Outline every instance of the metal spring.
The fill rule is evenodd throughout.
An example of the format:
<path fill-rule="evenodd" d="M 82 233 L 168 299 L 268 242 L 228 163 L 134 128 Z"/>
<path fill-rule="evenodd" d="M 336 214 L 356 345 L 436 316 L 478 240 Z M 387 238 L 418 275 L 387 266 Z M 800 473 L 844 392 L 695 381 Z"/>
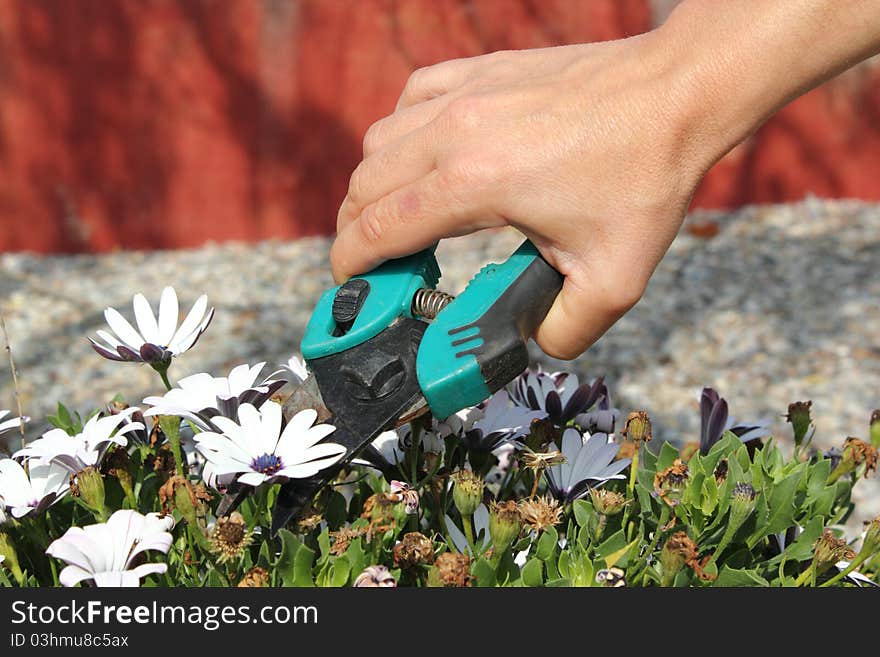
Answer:
<path fill-rule="evenodd" d="M 434 319 L 450 302 L 454 300 L 453 296 L 437 290 L 424 288 L 421 288 L 414 293 L 411 309 L 413 314 L 424 318 L 430 320 Z"/>

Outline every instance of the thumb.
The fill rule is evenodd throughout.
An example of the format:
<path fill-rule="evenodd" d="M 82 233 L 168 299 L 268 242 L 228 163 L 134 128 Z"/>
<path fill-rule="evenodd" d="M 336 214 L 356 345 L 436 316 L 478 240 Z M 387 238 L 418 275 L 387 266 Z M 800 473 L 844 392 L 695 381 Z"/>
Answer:
<path fill-rule="evenodd" d="M 595 342 L 624 314 L 640 299 L 642 288 L 637 285 L 631 285 L 628 281 L 621 285 L 613 280 L 591 279 L 588 287 L 581 282 L 586 278 L 568 274 L 549 312 L 536 331 L 534 338 L 543 351 L 551 357 L 564 360 L 571 360 L 582 354 Z"/>

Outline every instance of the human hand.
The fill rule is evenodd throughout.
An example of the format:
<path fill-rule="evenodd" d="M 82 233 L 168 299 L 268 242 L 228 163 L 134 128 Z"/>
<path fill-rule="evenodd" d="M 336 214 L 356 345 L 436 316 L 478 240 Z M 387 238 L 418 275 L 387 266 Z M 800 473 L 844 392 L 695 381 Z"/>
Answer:
<path fill-rule="evenodd" d="M 351 177 L 348 194 L 340 209 L 330 264 L 338 282 L 370 269 L 384 260 L 411 254 L 442 238 L 510 224 L 530 238 L 548 262 L 565 276 L 563 288 L 534 337 L 547 355 L 571 359 L 584 351 L 642 296 L 649 279 L 678 230 L 694 190 L 707 169 L 782 104 L 880 46 L 864 6 L 841 13 L 833 2 L 793 6 L 782 3 L 715 3 L 693 0 L 683 3 L 664 26 L 652 32 L 619 41 L 492 54 L 442 63 L 413 73 L 393 114 L 375 123 L 364 138 L 364 158 Z M 832 36 L 842 29 L 853 37 L 845 46 Z M 804 43 L 821 43 L 829 48 L 804 50 Z"/>

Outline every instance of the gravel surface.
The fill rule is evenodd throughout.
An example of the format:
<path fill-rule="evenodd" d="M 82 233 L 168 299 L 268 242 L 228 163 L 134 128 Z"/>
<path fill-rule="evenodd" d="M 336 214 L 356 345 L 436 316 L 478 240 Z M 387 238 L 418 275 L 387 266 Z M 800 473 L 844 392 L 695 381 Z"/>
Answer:
<path fill-rule="evenodd" d="M 839 445 L 846 435 L 866 437 L 869 412 L 880 404 L 880 278 L 875 272 L 880 262 L 880 206 L 857 202 L 808 199 L 800 204 L 750 207 L 731 213 L 694 213 L 658 269 L 642 301 L 585 355 L 571 364 L 534 356 L 548 367 L 573 369 L 585 376 L 607 375 L 617 404 L 625 411 L 640 407 L 650 411 L 659 437 L 680 442 L 696 439 L 700 427 L 696 399 L 703 384 L 713 386 L 729 401 L 733 417 L 744 420 L 769 419 L 779 436 L 790 435 L 782 417 L 790 401 L 812 398 L 819 446 Z M 172 378 L 203 370 L 222 375 L 237 363 L 267 361 L 272 368 L 296 350 L 316 298 L 331 282 L 328 266 L 329 239 L 307 239 L 294 242 L 210 245 L 198 250 L 167 252 L 122 252 L 99 256 L 36 257 L 26 254 L 0 254 L 0 301 L 19 370 L 20 390 L 25 412 L 39 419 L 60 400 L 83 412 L 120 392 L 135 402 L 162 385 L 149 367 L 105 361 L 93 352 L 85 338 L 103 326 L 102 310 L 110 304 L 131 318 L 131 296 L 139 290 L 155 303 L 165 284 L 176 287 L 183 311 L 204 291 L 217 312 L 213 323 L 195 350 L 174 361 Z M 521 240 L 513 231 L 497 231 L 443 242 L 438 250 L 445 290 L 458 292 L 483 263 L 505 258 Z M 880 513 L 880 490 L 872 479 L 855 487 L 862 507 L 856 521 Z M 0 363 L 0 408 L 16 408 L 8 367 Z M 714 238 L 698 237 L 707 226 L 719 228 Z M 46 425 L 34 421 L 29 431 L 36 434 Z"/>

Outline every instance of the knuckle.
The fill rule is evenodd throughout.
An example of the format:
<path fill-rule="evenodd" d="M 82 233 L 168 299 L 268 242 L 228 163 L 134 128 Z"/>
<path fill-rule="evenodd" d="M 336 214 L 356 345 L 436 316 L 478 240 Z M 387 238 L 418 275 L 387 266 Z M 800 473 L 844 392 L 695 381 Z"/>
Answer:
<path fill-rule="evenodd" d="M 362 149 L 365 157 L 379 150 L 385 132 L 383 119 L 372 124 L 365 133 L 362 143 Z"/>
<path fill-rule="evenodd" d="M 365 187 L 365 176 L 363 163 L 360 163 L 350 176 L 347 194 L 350 200 L 356 205 L 360 205 L 360 204 L 364 197 Z"/>
<path fill-rule="evenodd" d="M 603 288 L 602 303 L 613 316 L 621 316 L 630 310 L 641 300 L 646 288 L 646 283 L 641 276 L 626 273 L 616 277 Z"/>
<path fill-rule="evenodd" d="M 410 74 L 405 84 L 403 94 L 406 97 L 412 97 L 418 95 L 425 85 L 425 81 L 433 67 L 427 66 L 429 67 L 422 67 L 415 70 Z"/>
<path fill-rule="evenodd" d="M 445 113 L 449 124 L 455 129 L 465 128 L 474 125 L 479 122 L 479 116 L 482 104 L 478 96 L 472 95 L 464 95 L 458 97 L 450 102 Z"/>
<path fill-rule="evenodd" d="M 388 220 L 387 219 L 388 215 L 380 210 L 377 205 L 373 205 L 364 209 L 360 218 L 359 225 L 361 236 L 364 242 L 374 254 L 379 255 L 379 249 L 387 233 Z"/>

